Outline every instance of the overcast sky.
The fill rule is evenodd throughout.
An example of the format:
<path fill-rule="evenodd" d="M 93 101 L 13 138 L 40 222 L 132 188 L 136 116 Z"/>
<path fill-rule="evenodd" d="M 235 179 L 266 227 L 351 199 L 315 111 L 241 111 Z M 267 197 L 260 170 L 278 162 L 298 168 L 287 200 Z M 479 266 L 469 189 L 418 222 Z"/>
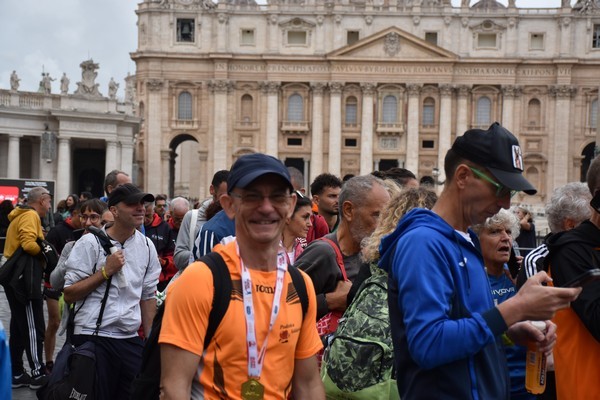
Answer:
<path fill-rule="evenodd" d="M 96 82 L 100 84 L 100 92 L 106 96 L 108 92 L 108 82 L 112 76 L 120 85 L 117 96 L 123 99 L 125 84 L 123 80 L 128 73 L 135 74 L 135 64 L 130 58 L 129 53 L 135 51 L 137 45 L 136 10 L 138 1 L 134 0 L 0 0 L 0 88 L 10 89 L 10 73 L 15 70 L 21 80 L 19 90 L 37 91 L 42 71 L 49 72 L 51 77 L 56 79 L 52 86 L 52 93 L 60 93 L 60 78 L 65 71 L 70 80 L 69 93 L 73 93 L 76 88 L 76 82 L 81 81 L 81 71 L 79 64 L 90 57 L 100 65 Z M 560 0 L 517 0 L 517 7 L 554 7 L 560 5 Z M 461 0 L 452 0 L 455 5 Z M 258 3 L 267 3 L 263 0 Z"/>

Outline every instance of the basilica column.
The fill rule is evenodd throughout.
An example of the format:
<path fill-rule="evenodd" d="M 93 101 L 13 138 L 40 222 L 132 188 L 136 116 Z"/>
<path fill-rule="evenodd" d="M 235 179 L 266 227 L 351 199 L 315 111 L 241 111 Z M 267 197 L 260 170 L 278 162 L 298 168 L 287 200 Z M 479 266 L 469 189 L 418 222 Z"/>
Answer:
<path fill-rule="evenodd" d="M 266 134 L 265 153 L 277 157 L 278 155 L 279 127 L 279 94 L 281 83 L 279 82 L 264 81 L 261 86 L 263 93 L 266 93 L 267 97 L 267 107 L 266 130 Z"/>
<path fill-rule="evenodd" d="M 313 105 L 312 112 L 311 152 L 310 167 L 309 177 L 305 173 L 305 177 L 310 183 L 317 176 L 323 172 L 323 95 L 326 84 L 321 82 L 315 82 L 311 83 Z"/>
<path fill-rule="evenodd" d="M 133 171 L 133 143 L 129 142 L 121 142 L 121 164 L 120 169 L 125 172 L 131 175 Z"/>
<path fill-rule="evenodd" d="M 439 134 L 438 149 L 438 159 L 436 167 L 439 169 L 439 174 L 436 179 L 441 182 L 445 181 L 444 165 L 444 161 L 446 154 L 451 147 L 451 126 L 452 116 L 451 112 L 452 106 L 452 102 L 453 86 L 445 84 L 440 86 L 440 96 L 441 94 L 440 107 Z"/>
<path fill-rule="evenodd" d="M 329 132 L 328 171 L 321 171 L 324 172 L 328 172 L 339 177 L 341 173 L 341 94 L 344 83 L 340 82 L 329 82 L 330 96 L 330 117 Z"/>
<path fill-rule="evenodd" d="M 371 83 L 361 83 L 362 95 L 362 107 L 361 130 L 361 146 L 360 169 L 360 175 L 370 174 L 373 170 L 373 119 L 374 107 L 373 98 L 377 84 Z"/>
<path fill-rule="evenodd" d="M 17 135 L 9 134 L 8 153 L 8 159 L 7 172 L 6 177 L 10 179 L 16 179 L 20 178 L 20 141 L 21 135 Z"/>
<path fill-rule="evenodd" d="M 406 161 L 405 168 L 418 175 L 419 171 L 419 97 L 422 86 L 417 84 L 411 84 L 407 86 L 408 94 L 408 112 L 406 138 Z"/>
<path fill-rule="evenodd" d="M 64 199 L 70 194 L 71 181 L 72 177 L 71 174 L 72 170 L 71 161 L 71 153 L 70 138 L 58 137 L 57 176 L 54 196 L 57 200 Z"/>
<path fill-rule="evenodd" d="M 214 93 L 213 100 L 213 136 L 211 156 L 212 156 L 212 171 L 216 171 L 230 168 L 230 163 L 227 156 L 229 124 L 228 111 L 228 94 L 233 88 L 233 82 L 228 80 L 214 80 L 209 83 L 209 89 Z"/>
<path fill-rule="evenodd" d="M 463 85 L 458 86 L 457 116 L 456 135 L 459 136 L 463 135 L 468 128 L 468 96 L 471 89 L 469 86 Z"/>
<path fill-rule="evenodd" d="M 514 108 L 515 98 L 520 95 L 521 89 L 519 86 L 508 85 L 502 87 L 503 97 L 502 120 L 502 125 L 507 129 L 513 133 L 515 129 L 514 122 Z"/>
<path fill-rule="evenodd" d="M 553 152 L 552 160 L 549 161 L 549 165 L 553 169 L 551 174 L 553 181 L 549 187 L 556 187 L 564 185 L 569 182 L 568 167 L 571 163 L 571 153 L 569 147 L 569 143 L 571 128 L 570 115 L 571 99 L 578 89 L 569 85 L 557 85 L 549 88 L 549 94 L 557 99 L 555 100 L 554 125 L 554 131 L 551 135 L 553 138 L 553 145 L 550 147 Z"/>
<path fill-rule="evenodd" d="M 162 128 L 161 123 L 163 114 L 163 109 L 162 102 L 163 82 L 156 79 L 152 79 L 147 82 L 147 91 L 148 103 L 146 109 L 146 115 L 141 117 L 146 118 L 146 131 L 144 163 L 144 190 L 150 193 L 164 193 L 167 188 L 167 181 L 163 180 L 163 173 L 165 179 L 168 175 L 168 169 L 164 170 L 161 162 L 162 136 Z M 106 173 L 111 172 L 109 168 Z"/>
<path fill-rule="evenodd" d="M 105 170 L 107 175 L 111 171 L 115 169 L 119 169 L 121 164 L 117 162 L 117 142 L 113 140 L 106 140 L 106 147 Z"/>
<path fill-rule="evenodd" d="M 169 189 L 169 183 L 171 168 L 170 170 L 171 149 L 165 150 L 160 150 L 160 163 L 155 163 L 160 165 L 160 178 L 162 183 L 159 190 L 150 193 L 156 194 L 161 193 L 168 193 Z"/>

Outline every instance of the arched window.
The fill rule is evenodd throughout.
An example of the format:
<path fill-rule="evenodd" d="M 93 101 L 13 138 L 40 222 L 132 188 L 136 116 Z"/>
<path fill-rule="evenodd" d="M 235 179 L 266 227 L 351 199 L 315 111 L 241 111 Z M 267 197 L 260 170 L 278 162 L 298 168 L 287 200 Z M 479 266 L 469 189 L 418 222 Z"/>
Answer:
<path fill-rule="evenodd" d="M 382 123 L 397 123 L 398 120 L 397 115 L 397 100 L 395 96 L 391 95 L 386 95 L 383 100 Z"/>
<path fill-rule="evenodd" d="M 476 120 L 475 122 L 477 126 L 488 126 L 491 122 L 491 101 L 488 97 L 482 96 L 477 101 L 476 116 Z"/>
<path fill-rule="evenodd" d="M 287 120 L 290 121 L 300 122 L 304 120 L 304 114 L 303 99 L 301 95 L 296 93 L 291 95 L 288 99 L 288 105 Z"/>
<path fill-rule="evenodd" d="M 598 99 L 596 99 L 591 102 L 590 107 L 590 111 L 589 116 L 590 114 L 589 121 L 589 125 L 592 129 L 596 129 L 597 127 L 598 107 Z"/>
<path fill-rule="evenodd" d="M 528 105 L 527 116 L 527 124 L 531 126 L 540 126 L 541 116 L 541 104 L 539 100 L 534 98 L 529 101 Z"/>
<path fill-rule="evenodd" d="M 192 97 L 190 93 L 186 91 L 179 93 L 178 102 L 178 120 L 192 120 Z"/>
<path fill-rule="evenodd" d="M 435 123 L 435 101 L 432 97 L 428 97 L 423 101 L 422 120 L 422 126 L 433 126 Z"/>
<path fill-rule="evenodd" d="M 357 124 L 357 106 L 358 102 L 356 97 L 354 96 L 350 96 L 346 99 L 345 118 L 345 124 L 348 125 L 353 125 Z"/>
<path fill-rule="evenodd" d="M 252 96 L 248 94 L 244 94 L 241 99 L 241 112 L 242 122 L 251 122 L 252 120 L 252 116 L 253 100 Z"/>

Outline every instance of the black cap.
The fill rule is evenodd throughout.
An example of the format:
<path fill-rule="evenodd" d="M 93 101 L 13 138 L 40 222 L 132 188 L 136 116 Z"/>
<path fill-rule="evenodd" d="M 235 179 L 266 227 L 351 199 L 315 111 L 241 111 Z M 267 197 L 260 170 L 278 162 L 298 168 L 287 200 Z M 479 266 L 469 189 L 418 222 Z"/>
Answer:
<path fill-rule="evenodd" d="M 151 194 L 142 192 L 138 187 L 130 183 L 128 183 L 119 186 L 112 190 L 113 191 L 109 194 L 108 203 L 108 207 L 113 206 L 123 201 L 126 204 L 138 204 L 144 202 L 153 202 L 155 197 Z"/>
<path fill-rule="evenodd" d="M 522 152 L 518 141 L 514 135 L 495 121 L 488 130 L 474 129 L 466 131 L 463 136 L 457 137 L 452 147 L 453 151 L 459 156 L 484 167 L 503 185 L 512 190 L 522 191 L 533 196 L 538 191 L 528 182 L 522 174 L 523 170 L 523 163 Z"/>
<path fill-rule="evenodd" d="M 276 158 L 262 153 L 253 153 L 241 156 L 231 167 L 227 181 L 227 189 L 229 193 L 235 188 L 245 188 L 254 180 L 266 174 L 274 174 L 279 176 L 284 179 L 290 190 L 293 191 L 293 187 L 291 182 L 291 178 L 288 170 L 282 162 Z"/>

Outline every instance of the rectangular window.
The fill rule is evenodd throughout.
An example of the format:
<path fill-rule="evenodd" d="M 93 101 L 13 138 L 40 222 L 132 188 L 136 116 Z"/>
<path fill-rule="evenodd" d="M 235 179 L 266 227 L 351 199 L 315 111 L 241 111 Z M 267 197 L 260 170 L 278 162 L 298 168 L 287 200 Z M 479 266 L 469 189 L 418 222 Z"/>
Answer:
<path fill-rule="evenodd" d="M 592 46 L 594 48 L 600 48 L 600 24 L 594 24 L 593 28 Z"/>
<path fill-rule="evenodd" d="M 195 33 L 194 35 L 195 19 L 177 19 L 177 42 L 191 42 L 191 43 L 195 42 Z"/>
<path fill-rule="evenodd" d="M 345 147 L 357 147 L 357 139 L 353 138 L 346 138 L 344 142 Z"/>
<path fill-rule="evenodd" d="M 306 45 L 307 33 L 306 31 L 288 31 L 288 35 L 287 36 L 288 40 L 288 44 L 293 45 Z"/>
<path fill-rule="evenodd" d="M 422 143 L 422 148 L 425 149 L 434 149 L 435 145 L 435 144 L 434 140 L 423 140 Z"/>
<path fill-rule="evenodd" d="M 497 35 L 494 33 L 481 33 L 479 34 L 478 35 L 478 39 L 477 44 L 478 48 L 496 48 L 497 46 Z"/>
<path fill-rule="evenodd" d="M 424 104 L 423 106 L 422 121 L 422 125 L 425 126 L 433 126 L 435 121 L 435 106 L 432 104 Z"/>
<path fill-rule="evenodd" d="M 359 40 L 359 31 L 347 31 L 347 45 L 351 45 L 355 43 Z"/>
<path fill-rule="evenodd" d="M 532 33 L 530 36 L 530 50 L 544 50 L 544 34 L 542 33 Z"/>
<path fill-rule="evenodd" d="M 242 29 L 241 32 L 241 37 L 240 44 L 243 45 L 254 45 L 255 43 L 254 29 Z"/>
<path fill-rule="evenodd" d="M 436 32 L 426 32 L 425 35 L 425 41 L 427 41 L 429 43 L 437 46 L 438 44 L 438 33 Z"/>
<path fill-rule="evenodd" d="M 302 138 L 288 138 L 287 141 L 287 145 L 290 146 L 302 146 Z"/>
<path fill-rule="evenodd" d="M 348 125 L 353 125 L 357 124 L 357 104 L 355 103 L 347 103 L 346 106 L 345 124 Z"/>

